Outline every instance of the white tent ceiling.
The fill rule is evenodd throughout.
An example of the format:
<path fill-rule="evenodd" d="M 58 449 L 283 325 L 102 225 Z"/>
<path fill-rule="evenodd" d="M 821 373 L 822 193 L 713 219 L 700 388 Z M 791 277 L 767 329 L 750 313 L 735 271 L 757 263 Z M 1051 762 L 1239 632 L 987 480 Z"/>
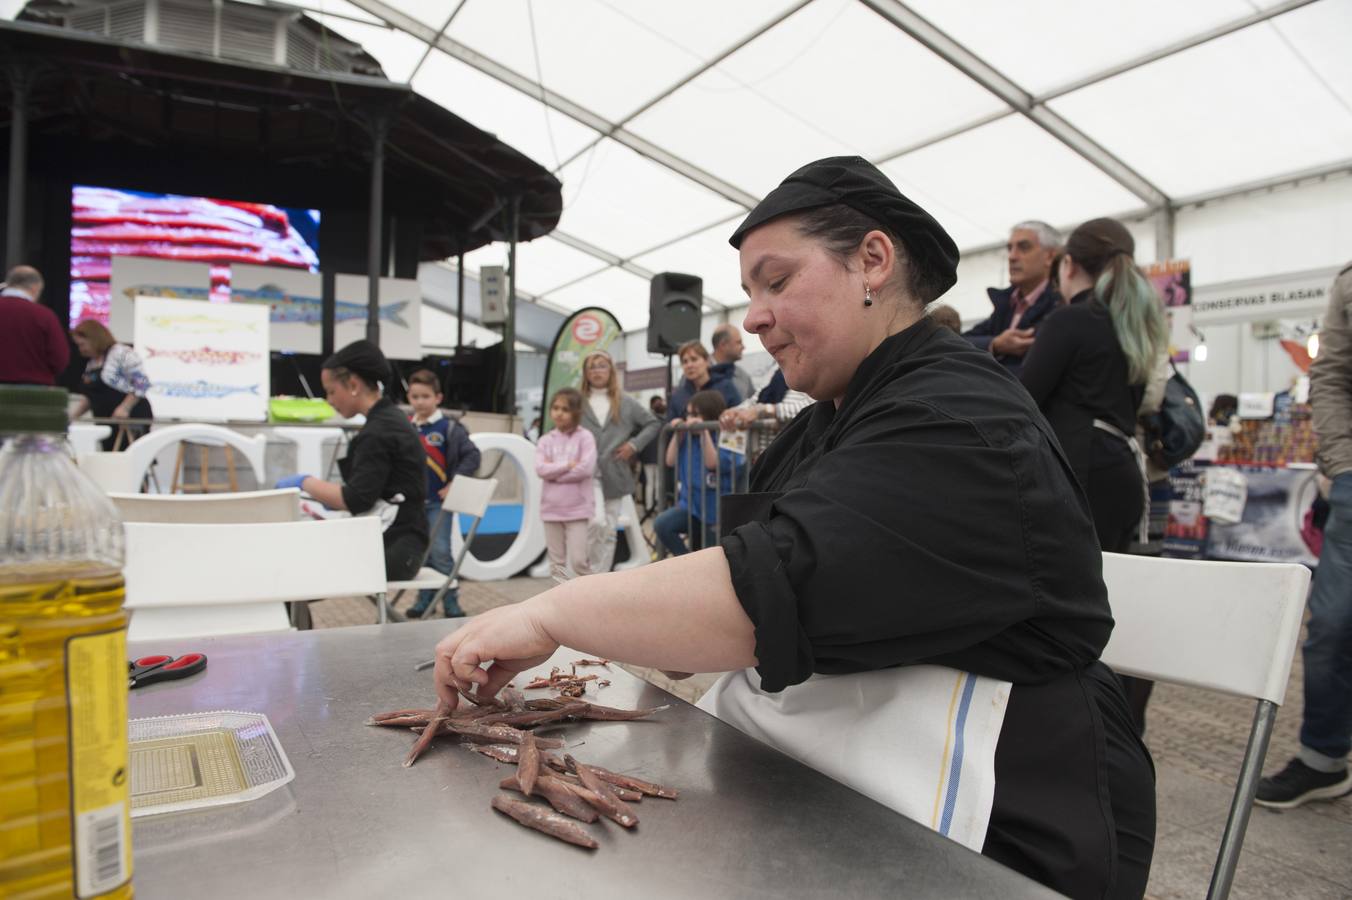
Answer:
<path fill-rule="evenodd" d="M 565 208 L 556 233 L 519 247 L 518 288 L 537 302 L 566 311 L 594 304 L 612 309 L 627 331 L 647 326 L 647 277 L 664 270 L 699 274 L 710 309 L 742 304 L 736 257 L 725 241 L 741 214 L 791 170 L 819 156 L 856 153 L 877 162 L 906 192 L 936 215 L 966 251 L 1000 245 L 1013 222 L 1034 217 L 1067 227 L 1094 215 L 1144 215 L 1245 186 L 1352 169 L 1352 0 L 1037 0 L 1000 4 L 982 0 L 450 0 L 289 0 L 367 50 L 394 80 L 401 81 L 552 169 L 563 182 Z M 497 244 L 466 256 L 466 270 L 505 262 L 506 247 Z"/>

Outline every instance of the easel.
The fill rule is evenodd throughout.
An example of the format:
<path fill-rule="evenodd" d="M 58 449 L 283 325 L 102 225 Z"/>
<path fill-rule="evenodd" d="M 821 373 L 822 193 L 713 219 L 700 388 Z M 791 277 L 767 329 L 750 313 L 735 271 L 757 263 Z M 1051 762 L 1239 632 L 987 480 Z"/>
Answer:
<path fill-rule="evenodd" d="M 171 485 L 170 493 L 200 493 L 210 493 L 216 491 L 238 492 L 239 488 L 235 465 L 233 448 L 227 444 L 218 445 L 223 449 L 228 478 L 228 482 L 210 482 L 209 477 L 209 451 L 213 445 L 204 443 L 181 441 L 178 448 Z M 195 484 L 180 483 L 180 475 L 190 442 L 199 449 L 199 482 Z"/>

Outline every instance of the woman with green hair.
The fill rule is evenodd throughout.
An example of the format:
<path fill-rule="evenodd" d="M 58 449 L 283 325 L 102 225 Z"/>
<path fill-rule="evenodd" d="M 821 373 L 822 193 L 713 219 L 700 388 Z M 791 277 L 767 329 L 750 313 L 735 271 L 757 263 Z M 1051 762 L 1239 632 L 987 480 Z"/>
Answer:
<path fill-rule="evenodd" d="M 1084 223 L 1071 234 L 1052 273 L 1069 303 L 1049 316 L 1041 326 L 1019 377 L 1052 426 L 1074 472 L 1086 492 L 1101 548 L 1105 551 L 1125 552 L 1135 535 L 1147 507 L 1143 456 L 1135 438 L 1136 420 L 1148 382 L 1167 348 L 1168 331 L 1159 299 L 1134 262 L 1134 240 L 1126 227 L 1112 218 L 1099 218 Z"/>

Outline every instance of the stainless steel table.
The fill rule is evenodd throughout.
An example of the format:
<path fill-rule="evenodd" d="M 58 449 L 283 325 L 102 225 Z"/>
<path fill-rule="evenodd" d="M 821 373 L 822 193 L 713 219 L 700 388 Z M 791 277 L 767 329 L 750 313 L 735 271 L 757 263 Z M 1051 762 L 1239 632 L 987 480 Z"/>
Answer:
<path fill-rule="evenodd" d="M 374 711 L 434 704 L 430 674 L 413 668 L 456 623 L 440 621 L 133 645 L 132 655 L 200 650 L 210 657 L 207 671 L 190 679 L 138 688 L 130 695 L 132 717 L 227 709 L 266 713 L 297 774 L 292 783 L 254 802 L 134 820 L 134 883 L 138 900 L 166 897 L 341 898 L 442 896 L 493 897 L 508 889 L 539 897 L 620 898 L 826 897 L 1043 898 L 1057 895 L 860 795 L 615 667 L 596 701 L 618 707 L 672 705 L 650 721 L 581 723 L 560 731 L 581 760 L 671 785 L 682 791 L 678 802 L 648 798 L 636 806 L 641 822 L 632 834 L 608 821 L 588 827 L 602 844 L 598 851 L 581 850 L 524 828 L 489 808 L 499 780 L 514 769 L 449 743 L 435 746 L 409 770 L 400 766 L 414 738 L 408 730 L 368 727 L 361 724 Z M 555 662 L 578 658 L 564 650 Z"/>

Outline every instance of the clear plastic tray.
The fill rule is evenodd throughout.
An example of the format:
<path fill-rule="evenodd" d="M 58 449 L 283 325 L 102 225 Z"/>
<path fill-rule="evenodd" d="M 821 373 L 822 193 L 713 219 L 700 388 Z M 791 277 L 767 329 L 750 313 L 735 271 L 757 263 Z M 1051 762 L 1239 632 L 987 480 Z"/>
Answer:
<path fill-rule="evenodd" d="M 130 720 L 129 726 L 132 817 L 245 802 L 261 797 L 294 779 L 294 771 L 265 715 L 234 711 L 216 711 Z"/>

